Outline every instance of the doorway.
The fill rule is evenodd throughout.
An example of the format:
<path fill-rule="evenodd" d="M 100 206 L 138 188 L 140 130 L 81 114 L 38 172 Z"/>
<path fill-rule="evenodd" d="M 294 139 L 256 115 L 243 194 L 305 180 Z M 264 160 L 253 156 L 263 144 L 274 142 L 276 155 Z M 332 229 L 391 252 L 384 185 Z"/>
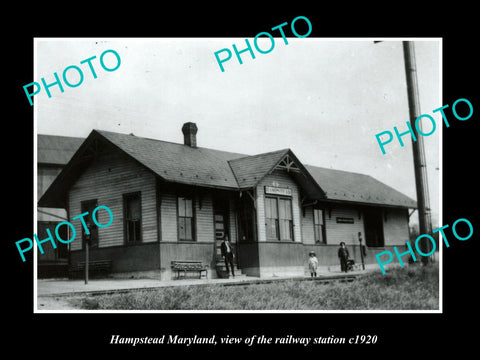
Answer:
<path fill-rule="evenodd" d="M 215 242 L 215 252 L 216 262 L 223 261 L 221 253 L 221 244 L 225 235 L 228 235 L 231 241 L 229 230 L 228 211 L 229 211 L 228 202 L 228 198 L 216 196 L 214 199 L 213 205 L 214 209 L 214 220 Z"/>
<path fill-rule="evenodd" d="M 369 247 L 384 247 L 384 242 L 383 219 L 383 212 L 381 209 L 377 209 L 373 208 L 364 210 L 364 217 L 365 239 L 366 245 Z"/>

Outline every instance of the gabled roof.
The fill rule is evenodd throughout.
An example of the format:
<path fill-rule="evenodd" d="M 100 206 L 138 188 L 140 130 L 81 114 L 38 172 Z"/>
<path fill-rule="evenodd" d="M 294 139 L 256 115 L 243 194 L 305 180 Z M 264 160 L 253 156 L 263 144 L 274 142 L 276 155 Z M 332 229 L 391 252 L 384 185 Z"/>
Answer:
<path fill-rule="evenodd" d="M 84 138 L 38 134 L 37 139 L 37 161 L 39 164 L 66 165 L 73 155 L 83 142 Z"/>
<path fill-rule="evenodd" d="M 369 204 L 377 204 L 413 208 L 417 207 L 416 202 L 412 199 L 389 186 L 368 175 L 357 173 L 305 165 L 306 168 L 317 182 L 321 185 L 326 194 L 327 199 L 332 200 L 353 202 Z"/>
<path fill-rule="evenodd" d="M 198 147 L 194 148 L 181 144 L 162 141 L 111 132 L 94 130 L 104 138 L 119 148 L 166 181 L 194 185 L 223 188 L 238 189 L 238 184 L 228 164 L 228 160 L 241 157 L 245 155 Z"/>
<path fill-rule="evenodd" d="M 290 149 L 284 149 L 282 150 L 250 156 L 248 156 L 228 161 L 236 178 L 238 185 L 241 190 L 255 187 L 266 176 L 271 173 L 276 169 L 283 166 L 283 164 L 287 163 L 292 166 L 289 171 L 291 175 L 297 182 L 305 193 L 311 198 L 316 199 L 325 199 L 324 192 L 317 182 L 312 178 L 310 174 L 296 157 Z"/>
<path fill-rule="evenodd" d="M 290 172 L 309 198 L 336 201 L 393 206 L 408 208 L 416 208 L 415 201 L 390 187 L 367 175 L 303 165 L 296 157 L 290 149 L 286 149 L 252 156 L 199 147 L 195 148 L 186 145 L 94 129 L 81 145 L 68 163 L 39 201 L 39 206 L 52 207 L 62 207 L 66 192 L 92 159 L 92 148 L 104 146 L 117 149 L 152 171 L 155 175 L 166 181 L 197 186 L 237 190 L 253 188 L 267 175 L 284 162 L 286 158 L 294 165 L 295 171 Z"/>
<path fill-rule="evenodd" d="M 241 189 L 251 188 L 257 184 L 263 177 L 275 167 L 278 163 L 289 151 L 289 148 L 277 151 L 271 152 L 250 156 L 243 155 L 243 157 L 229 161 L 230 166 L 236 178 L 238 185 Z"/>

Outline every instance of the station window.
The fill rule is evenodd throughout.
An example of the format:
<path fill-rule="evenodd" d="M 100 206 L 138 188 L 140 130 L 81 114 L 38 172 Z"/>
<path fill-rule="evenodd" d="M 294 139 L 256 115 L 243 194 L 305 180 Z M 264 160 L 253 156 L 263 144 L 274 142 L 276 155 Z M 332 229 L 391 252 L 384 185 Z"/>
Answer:
<path fill-rule="evenodd" d="M 324 211 L 321 209 L 313 209 L 314 227 L 314 233 L 315 243 L 322 244 L 326 244 L 325 228 L 324 221 Z"/>
<path fill-rule="evenodd" d="M 194 233 L 194 213 L 193 198 L 184 196 L 178 196 L 178 236 L 179 240 L 193 241 L 195 240 Z"/>
<path fill-rule="evenodd" d="M 265 207 L 266 229 L 267 240 L 294 240 L 293 227 L 292 204 L 291 199 L 288 199 L 276 197 L 265 197 Z"/>
<path fill-rule="evenodd" d="M 140 192 L 135 192 L 137 193 L 124 194 L 123 198 L 124 202 L 124 220 L 125 238 L 127 244 L 131 244 L 138 243 L 142 241 L 141 227 L 141 197 Z"/>

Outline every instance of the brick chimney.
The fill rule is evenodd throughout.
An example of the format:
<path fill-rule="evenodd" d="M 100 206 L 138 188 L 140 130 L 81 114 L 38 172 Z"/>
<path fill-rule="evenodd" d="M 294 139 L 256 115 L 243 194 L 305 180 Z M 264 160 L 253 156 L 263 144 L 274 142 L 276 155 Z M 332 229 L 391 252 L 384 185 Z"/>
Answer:
<path fill-rule="evenodd" d="M 182 127 L 182 131 L 184 135 L 184 144 L 195 148 L 197 147 L 196 138 L 196 134 L 198 130 L 198 129 L 195 123 L 191 122 L 186 122 Z"/>

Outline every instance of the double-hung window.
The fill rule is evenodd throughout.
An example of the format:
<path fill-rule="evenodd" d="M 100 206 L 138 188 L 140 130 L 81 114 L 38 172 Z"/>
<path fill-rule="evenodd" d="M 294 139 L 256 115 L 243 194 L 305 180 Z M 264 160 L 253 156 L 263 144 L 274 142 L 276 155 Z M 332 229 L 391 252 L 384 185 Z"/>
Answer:
<path fill-rule="evenodd" d="M 265 207 L 266 227 L 266 231 L 267 239 L 274 239 L 279 240 L 279 221 L 278 217 L 277 204 L 278 200 L 275 198 L 265 197 Z"/>
<path fill-rule="evenodd" d="M 178 196 L 178 234 L 179 240 L 195 241 L 194 232 L 194 210 L 193 201 L 192 197 Z"/>
<path fill-rule="evenodd" d="M 326 244 L 325 230 L 324 219 L 324 211 L 321 209 L 315 209 L 314 207 L 313 211 L 314 223 L 314 233 L 315 243 Z"/>
<path fill-rule="evenodd" d="M 281 239 L 288 240 L 294 240 L 293 233 L 293 225 L 292 208 L 291 199 L 281 199 L 281 197 L 278 201 L 279 209 L 279 213 L 280 233 Z"/>
<path fill-rule="evenodd" d="M 142 241 L 141 227 L 141 196 L 139 191 L 135 193 L 125 194 L 124 197 L 124 216 L 125 238 L 127 244 L 131 244 L 138 243 Z"/>
<path fill-rule="evenodd" d="M 265 197 L 265 208 L 266 230 L 267 239 L 272 240 L 294 240 L 293 227 L 292 204 L 291 199 L 286 199 L 278 197 Z"/>

